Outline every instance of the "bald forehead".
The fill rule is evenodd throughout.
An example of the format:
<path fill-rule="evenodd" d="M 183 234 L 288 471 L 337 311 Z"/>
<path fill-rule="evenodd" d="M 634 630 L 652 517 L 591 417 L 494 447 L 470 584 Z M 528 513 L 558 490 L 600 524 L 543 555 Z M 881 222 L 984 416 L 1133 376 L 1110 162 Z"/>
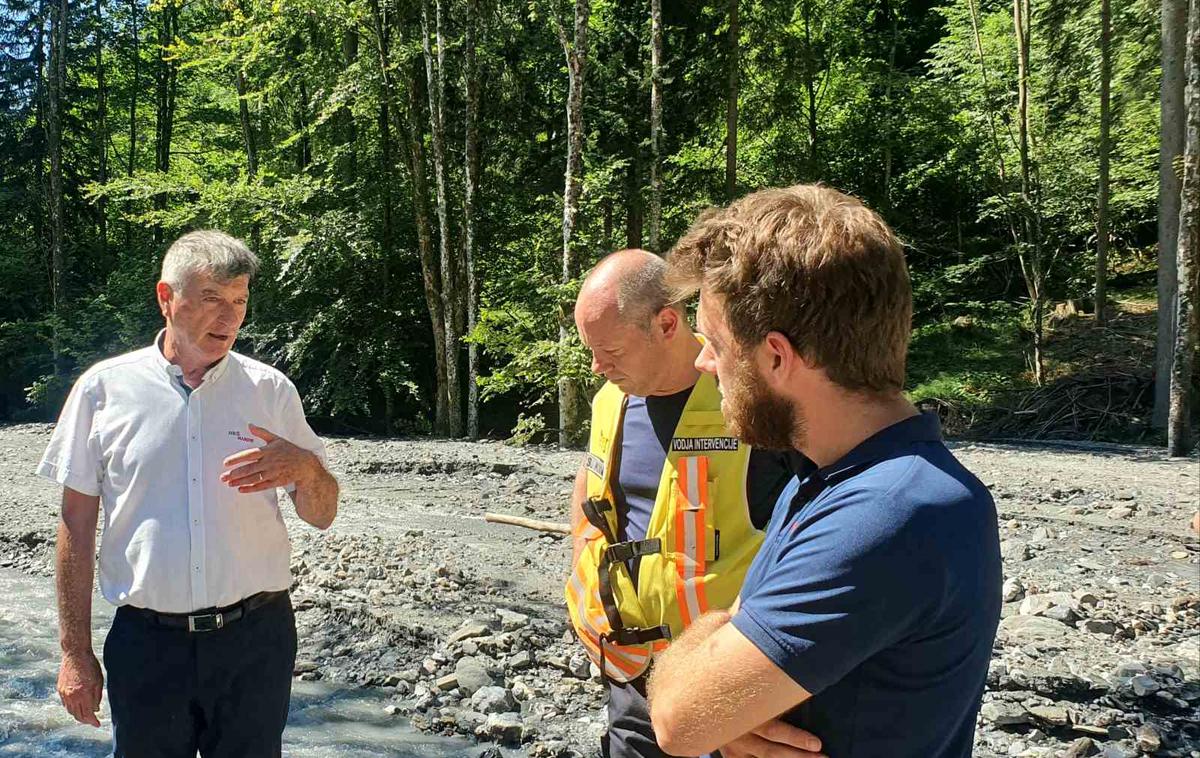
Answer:
<path fill-rule="evenodd" d="M 650 316 L 666 304 L 665 287 L 666 262 L 657 255 L 640 249 L 627 249 L 611 254 L 600 261 L 584 280 L 576 306 L 576 318 L 603 318 L 612 311 L 621 316 L 639 321 Z"/>

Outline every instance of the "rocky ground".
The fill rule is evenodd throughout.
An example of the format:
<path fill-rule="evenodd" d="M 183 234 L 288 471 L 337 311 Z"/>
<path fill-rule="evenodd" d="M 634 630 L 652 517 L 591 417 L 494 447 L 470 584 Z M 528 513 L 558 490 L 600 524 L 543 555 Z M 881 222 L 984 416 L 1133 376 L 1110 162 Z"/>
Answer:
<path fill-rule="evenodd" d="M 376 440 L 329 438 L 329 454 L 344 490 L 339 518 L 330 532 L 318 533 L 288 516 L 294 544 L 294 598 L 302 637 L 296 676 L 380 687 L 394 699 L 388 711 L 422 729 L 520 746 L 534 758 L 596 754 L 603 725 L 603 691 L 567 626 L 560 591 L 570 548 L 565 537 L 483 522 L 486 510 L 561 521 L 580 454 L 486 443 Z M 1078 448 L 961 444 L 955 452 L 990 486 L 998 503 L 1006 573 L 1005 608 L 978 727 L 975 754 L 981 756 L 1200 756 L 1200 546 L 1187 525 L 1197 507 L 1200 473 L 1196 460 L 1166 462 L 1157 450 L 1121 447 Z M 58 492 L 31 474 L 51 431 L 48 425 L 0 426 L 0 565 L 50 575 Z"/>

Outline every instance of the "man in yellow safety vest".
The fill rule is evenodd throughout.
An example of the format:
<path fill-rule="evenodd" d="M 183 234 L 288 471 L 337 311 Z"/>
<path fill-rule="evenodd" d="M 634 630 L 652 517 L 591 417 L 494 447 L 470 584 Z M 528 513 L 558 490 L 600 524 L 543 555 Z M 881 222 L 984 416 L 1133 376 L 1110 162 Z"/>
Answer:
<path fill-rule="evenodd" d="M 759 545 L 777 497 L 805 460 L 796 455 L 752 450 L 730 432 L 721 413 L 721 395 L 714 377 L 699 372 L 694 365 L 703 343 L 692 331 L 683 308 L 671 302 L 665 282 L 666 262 L 643 250 L 623 250 L 604 258 L 585 279 L 574 312 L 581 339 L 593 354 L 592 370 L 608 379 L 593 401 L 589 451 L 576 479 L 571 509 L 574 542 L 572 572 L 565 590 L 569 613 L 581 643 L 606 680 L 609 691 L 609 728 L 602 745 L 606 756 L 663 756 L 651 728 L 644 682 L 653 657 L 703 612 L 730 607 Z"/>

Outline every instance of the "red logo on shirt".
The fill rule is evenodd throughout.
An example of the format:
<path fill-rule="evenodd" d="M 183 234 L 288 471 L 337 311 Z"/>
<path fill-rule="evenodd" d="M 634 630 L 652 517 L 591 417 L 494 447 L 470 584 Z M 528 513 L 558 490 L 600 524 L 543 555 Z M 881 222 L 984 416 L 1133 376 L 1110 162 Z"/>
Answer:
<path fill-rule="evenodd" d="M 252 444 L 256 441 L 254 437 L 250 436 L 249 432 L 244 434 L 238 430 L 230 430 L 227 435 L 236 437 L 239 441 Z"/>

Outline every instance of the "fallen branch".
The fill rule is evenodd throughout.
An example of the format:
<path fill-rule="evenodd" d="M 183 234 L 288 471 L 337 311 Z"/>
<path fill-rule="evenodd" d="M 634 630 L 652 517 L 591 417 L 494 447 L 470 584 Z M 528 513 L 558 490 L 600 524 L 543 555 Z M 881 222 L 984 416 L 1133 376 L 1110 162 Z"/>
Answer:
<path fill-rule="evenodd" d="M 500 523 L 531 529 L 536 531 L 569 535 L 572 531 L 567 524 L 489 512 L 484 515 L 485 522 Z"/>

